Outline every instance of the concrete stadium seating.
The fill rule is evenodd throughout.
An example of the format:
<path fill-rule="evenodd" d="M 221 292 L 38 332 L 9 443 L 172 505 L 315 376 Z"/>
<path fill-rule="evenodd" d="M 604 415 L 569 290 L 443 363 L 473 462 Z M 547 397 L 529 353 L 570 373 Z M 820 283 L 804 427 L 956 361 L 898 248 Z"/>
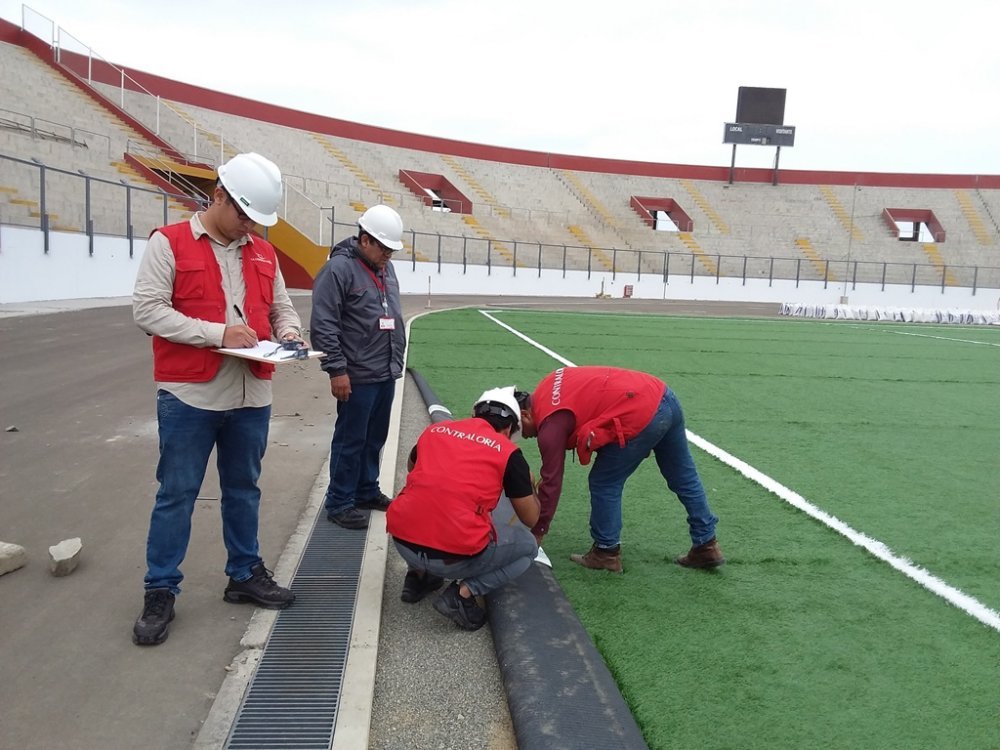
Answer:
<path fill-rule="evenodd" d="M 212 166 L 240 151 L 259 151 L 281 166 L 288 188 L 282 216 L 322 247 L 348 234 L 361 212 L 378 201 L 394 206 L 403 214 L 409 237 L 401 258 L 459 263 L 585 268 L 630 272 L 812 279 L 961 284 L 1000 284 L 1000 190 L 733 182 L 644 176 L 520 165 L 376 143 L 304 130 L 97 83 L 94 88 L 189 159 Z M 0 113 L 0 153 L 75 172 L 80 170 L 116 184 L 92 184 L 91 211 L 97 231 L 126 234 L 121 180 L 154 189 L 154 185 L 123 163 L 123 154 L 158 150 L 156 146 L 24 48 L 0 43 L 5 75 L 0 84 L 6 109 Z M 6 160 L 0 185 L 0 219 L 12 223 L 38 223 L 37 168 Z M 470 213 L 434 211 L 399 181 L 400 169 L 442 175 L 471 200 Z M 81 178 L 48 174 L 46 206 L 53 227 L 82 230 L 85 222 Z M 931 209 L 947 230 L 947 241 L 936 244 L 900 241 L 882 217 L 885 207 Z M 692 232 L 655 232 L 629 205 L 633 195 L 673 198 L 693 220 Z M 164 221 L 162 197 L 135 193 L 132 226 L 142 233 Z M 171 222 L 187 212 L 183 205 L 170 202 L 165 210 Z"/>
<path fill-rule="evenodd" d="M 86 231 L 86 175 L 98 179 L 90 181 L 90 207 L 94 233 L 127 236 L 129 217 L 134 235 L 143 236 L 164 222 L 164 204 L 169 222 L 176 220 L 190 211 L 184 205 L 161 196 L 157 187 L 123 159 L 125 153 L 142 149 L 154 153 L 157 147 L 123 121 L 104 108 L 28 50 L 0 42 L 0 60 L 5 74 L 0 77 L 0 100 L 5 104 L 0 113 L 0 153 L 31 162 L 39 162 L 53 169 L 46 170 L 45 189 L 46 212 L 52 230 Z M 41 190 L 38 167 L 4 160 L 0 174 L 0 210 L 4 223 L 41 226 Z M 126 215 L 126 188 L 122 180 L 140 189 L 131 191 L 132 217 Z"/>

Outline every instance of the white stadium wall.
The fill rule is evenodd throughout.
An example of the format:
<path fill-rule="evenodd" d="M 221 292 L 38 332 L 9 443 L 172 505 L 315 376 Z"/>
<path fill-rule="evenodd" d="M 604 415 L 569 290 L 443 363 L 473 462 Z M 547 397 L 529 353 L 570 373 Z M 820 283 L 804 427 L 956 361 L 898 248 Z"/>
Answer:
<path fill-rule="evenodd" d="M 824 285 L 822 281 L 765 280 L 703 277 L 672 273 L 666 284 L 659 274 L 602 273 L 569 270 L 526 268 L 468 266 L 463 273 L 461 265 L 428 263 L 396 262 L 395 266 L 403 295 L 469 295 L 594 298 L 603 294 L 615 299 L 626 296 L 626 286 L 630 286 L 633 299 L 657 299 L 791 303 L 814 305 L 837 305 L 845 296 L 852 306 L 940 310 L 944 309 L 997 311 L 1000 300 L 1000 289 L 940 287 L 897 285 L 859 284 L 854 288 L 841 282 Z M 0 303 L 18 303 L 87 298 L 130 297 L 138 263 L 145 248 L 145 240 L 134 240 L 132 258 L 127 238 L 95 236 L 93 256 L 89 254 L 87 235 L 50 231 L 49 252 L 44 252 L 44 234 L 37 229 L 0 226 Z"/>

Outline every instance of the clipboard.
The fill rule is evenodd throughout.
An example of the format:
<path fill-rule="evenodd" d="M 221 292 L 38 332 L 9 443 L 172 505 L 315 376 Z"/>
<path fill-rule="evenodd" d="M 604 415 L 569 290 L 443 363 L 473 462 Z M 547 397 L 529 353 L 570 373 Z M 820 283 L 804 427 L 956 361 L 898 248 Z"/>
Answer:
<path fill-rule="evenodd" d="M 259 341 L 256 346 L 247 348 L 219 348 L 215 350 L 222 354 L 266 363 L 277 364 L 288 362 L 302 361 L 302 359 L 296 359 L 294 351 L 282 349 L 281 344 L 271 341 Z M 324 352 L 309 349 L 307 359 L 314 359 L 324 356 Z"/>

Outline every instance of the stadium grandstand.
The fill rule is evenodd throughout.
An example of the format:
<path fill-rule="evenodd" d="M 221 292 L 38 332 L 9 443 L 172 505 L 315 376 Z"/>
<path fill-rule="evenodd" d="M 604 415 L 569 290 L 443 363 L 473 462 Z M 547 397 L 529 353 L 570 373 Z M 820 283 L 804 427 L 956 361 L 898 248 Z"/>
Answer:
<path fill-rule="evenodd" d="M 159 227 L 182 220 L 209 199 L 219 165 L 239 152 L 258 151 L 280 166 L 286 185 L 278 223 L 264 235 L 275 245 L 287 284 L 305 300 L 334 243 L 355 232 L 358 216 L 378 202 L 393 206 L 405 220 L 404 249 L 392 257 L 409 312 L 472 300 L 571 299 L 583 304 L 628 299 L 619 310 L 663 313 L 693 302 L 751 305 L 757 314 L 996 324 L 1000 298 L 1000 175 L 928 174 L 777 170 L 637 162 L 531 151 L 403 132 L 293 110 L 118 66 L 42 17 L 32 17 L 31 29 L 0 18 L 0 308 L 53 301 L 128 298 L 148 235 Z M 338 662 L 322 673 L 301 665 L 311 682 L 332 679 L 327 744 L 254 744 L 261 723 L 244 701 L 277 615 L 254 616 L 247 629 L 208 637 L 202 649 L 216 648 L 211 675 L 184 661 L 184 652 L 119 656 L 105 648 L 79 660 L 111 683 L 120 669 L 124 685 L 169 669 L 177 676 L 166 703 L 197 714 L 150 719 L 149 734 L 171 731 L 169 747 L 308 747 L 404 749 L 401 732 L 427 732 L 440 747 L 477 747 L 520 748 L 605 746 L 529 733 L 533 707 L 507 709 L 510 695 L 488 634 L 475 641 L 396 632 L 384 664 L 379 619 L 399 617 L 399 603 L 382 600 L 386 547 L 374 523 L 364 546 L 347 551 L 358 596 L 338 616 Z M 304 495 L 287 501 L 272 550 L 286 550 L 278 576 L 292 576 L 298 559 L 283 546 L 298 538 L 301 553 L 320 503 L 312 478 L 322 484 L 330 419 L 309 416 L 326 384 L 318 369 L 274 399 L 300 427 L 290 438 L 278 428 L 276 446 L 303 452 L 292 459 L 271 458 Z M 466 667 L 491 685 L 467 688 L 460 710 L 425 696 L 416 710 L 397 697 L 423 676 L 386 674 L 410 658 L 424 636 L 453 653 L 469 647 Z M 644 747 L 607 670 L 586 651 L 579 666 L 604 698 L 601 728 L 615 726 L 620 748 Z M 122 627 L 107 638 L 126 643 L 141 576 L 141 539 L 108 539 L 131 557 L 136 587 L 105 613 Z M 382 470 L 399 484 L 407 446 L 426 422 L 424 398 L 407 379 L 404 421 L 413 422 Z M 58 711 L 40 700 L 38 711 L 0 712 L 0 736 L 31 748 L 30 732 L 15 726 Z M 112 748 L 116 737 L 155 743 L 120 716 L 81 735 Z M 37 695 L 59 680 L 60 667 L 49 666 L 42 675 L 26 675 Z M 48 746 L 78 747 L 73 732 L 49 728 Z M 0 629 L 13 621 L 0 581 Z M 447 661 L 434 667 L 444 674 L 464 679 L 463 667 Z M 581 714 L 560 721 L 587 724 L 588 705 L 565 701 Z M 128 364 L 148 380 L 145 348 Z M 410 712 L 371 719 L 374 704 Z M 157 686 L 144 684 L 136 699 L 156 702 Z M 200 692 L 189 700 L 180 699 L 189 676 Z M 155 425 L 133 433 L 155 446 Z M 139 483 L 135 503 L 143 503 L 149 487 Z M 238 732 L 242 719 L 249 739 L 241 745 Z M 462 734 L 478 721 L 474 741 Z M 150 454 L 141 469 L 151 475 Z"/>
<path fill-rule="evenodd" d="M 850 303 L 917 308 L 995 308 L 1000 271 L 1000 176 L 782 171 L 777 185 L 772 170 L 643 163 L 535 152 L 423 136 L 294 111 L 115 66 L 60 29 L 58 47 L 6 21 L 3 26 L 3 110 L 0 114 L 0 218 L 5 226 L 36 230 L 8 235 L 4 244 L 38 246 L 40 230 L 45 252 L 84 242 L 90 267 L 101 267 L 106 289 L 81 289 L 78 260 L 65 259 L 66 276 L 47 274 L 43 285 L 30 283 L 35 260 L 18 259 L 24 278 L 0 287 L 0 301 L 128 293 L 130 272 L 150 230 L 183 215 L 205 198 L 217 164 L 240 151 L 259 151 L 276 162 L 287 179 L 280 224 L 269 232 L 291 287 L 307 289 L 333 243 L 352 231 L 358 215 L 379 201 L 397 208 L 406 221 L 407 245 L 395 262 L 404 293 L 469 293 L 478 289 L 514 295 L 623 296 L 650 299 L 723 299 L 775 302 Z M 104 247 L 117 247 L 124 237 L 130 261 L 106 260 Z"/>

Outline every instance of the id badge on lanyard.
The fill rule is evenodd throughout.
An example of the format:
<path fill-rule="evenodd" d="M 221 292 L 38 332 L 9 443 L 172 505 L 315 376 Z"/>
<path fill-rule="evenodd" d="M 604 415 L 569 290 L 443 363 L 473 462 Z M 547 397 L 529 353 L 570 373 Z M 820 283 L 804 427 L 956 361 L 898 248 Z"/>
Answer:
<path fill-rule="evenodd" d="M 385 293 L 383 290 L 382 299 L 382 303 L 384 314 L 379 319 L 379 330 L 386 331 L 390 331 L 395 330 L 395 318 L 389 315 L 387 298 Z"/>
<path fill-rule="evenodd" d="M 395 318 L 389 314 L 389 309 L 387 297 L 386 287 L 384 279 L 380 281 L 378 276 L 358 257 L 358 261 L 365 270 L 372 278 L 381 295 L 381 302 L 383 310 L 383 315 L 379 317 L 379 331 L 391 331 L 395 330 Z"/>

